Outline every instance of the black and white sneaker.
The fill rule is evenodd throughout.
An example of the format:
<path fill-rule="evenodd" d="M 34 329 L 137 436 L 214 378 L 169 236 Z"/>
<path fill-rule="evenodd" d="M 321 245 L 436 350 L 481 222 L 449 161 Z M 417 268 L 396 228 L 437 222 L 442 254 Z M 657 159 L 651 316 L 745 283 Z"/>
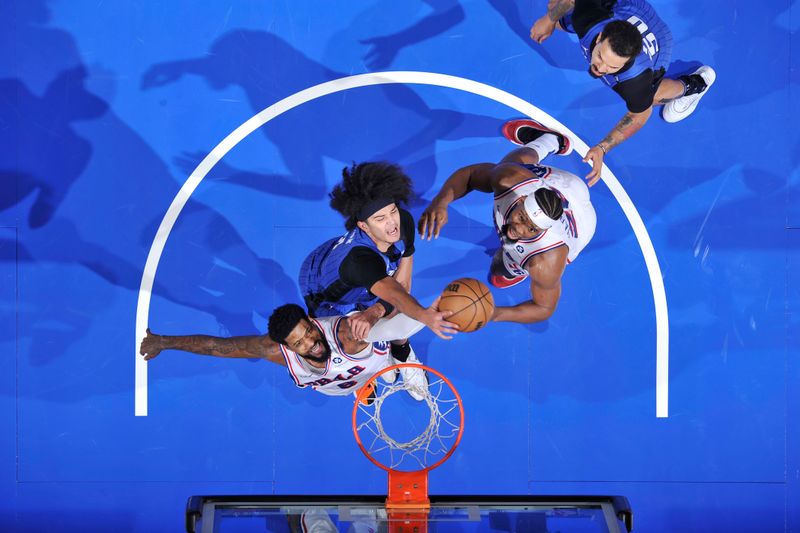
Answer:
<path fill-rule="evenodd" d="M 683 120 L 692 114 L 700 100 L 707 92 L 716 79 L 716 72 L 709 66 L 702 66 L 693 73 L 686 76 L 680 76 L 678 79 L 686 85 L 686 92 L 683 96 L 669 102 L 663 106 L 662 113 L 662 117 L 666 122 L 673 123 Z"/>

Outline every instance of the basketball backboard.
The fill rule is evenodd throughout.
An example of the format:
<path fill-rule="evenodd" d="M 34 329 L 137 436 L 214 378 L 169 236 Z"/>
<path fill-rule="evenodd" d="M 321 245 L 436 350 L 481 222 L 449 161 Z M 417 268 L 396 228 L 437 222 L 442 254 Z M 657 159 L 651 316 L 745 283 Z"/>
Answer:
<path fill-rule="evenodd" d="M 273 531 L 278 532 L 389 532 L 422 533 L 426 531 L 513 532 L 542 533 L 623 533 L 632 531 L 632 512 L 626 498 L 611 496 L 430 496 L 430 509 L 406 510 L 415 516 L 413 520 L 405 520 L 402 515 L 386 512 L 386 496 L 268 496 L 194 496 L 189 499 L 186 511 L 186 528 L 188 533 L 236 533 Z M 426 517 L 419 521 L 419 513 Z"/>

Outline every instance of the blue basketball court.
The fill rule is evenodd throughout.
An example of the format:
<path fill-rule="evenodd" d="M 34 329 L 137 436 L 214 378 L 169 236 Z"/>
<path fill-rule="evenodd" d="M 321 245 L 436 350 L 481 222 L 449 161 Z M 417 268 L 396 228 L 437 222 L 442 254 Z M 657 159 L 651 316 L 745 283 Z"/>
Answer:
<path fill-rule="evenodd" d="M 137 352 L 145 327 L 162 334 L 250 335 L 263 333 L 273 307 L 302 301 L 296 278 L 304 257 L 321 242 L 344 232 L 342 217 L 328 207 L 328 193 L 352 162 L 387 160 L 400 164 L 415 182 L 410 210 L 417 218 L 452 172 L 470 163 L 497 162 L 513 147 L 499 132 L 507 119 L 528 116 L 573 135 L 576 153 L 544 162 L 583 176 L 590 170 L 579 155 L 602 139 L 626 111 L 618 95 L 589 77 L 575 37 L 558 32 L 540 46 L 528 39 L 529 26 L 546 11 L 546 0 L 378 0 L 343 2 L 252 0 L 149 2 L 9 0 L 0 8 L 0 296 L 0 531 L 182 531 L 187 497 L 198 494 L 386 495 L 386 473 L 371 464 L 356 445 L 351 426 L 352 397 L 329 397 L 294 386 L 285 368 L 266 361 L 205 357 L 169 350 L 146 364 Z M 798 112 L 800 6 L 793 2 L 652 1 L 674 37 L 670 74 L 679 75 L 709 63 L 718 79 L 690 119 L 670 125 L 655 114 L 641 131 L 608 154 L 603 181 L 590 190 L 599 223 L 593 241 L 565 271 L 560 307 L 549 321 L 532 325 L 497 323 L 445 342 L 425 329 L 411 339 L 419 359 L 446 375 L 457 388 L 465 408 L 464 436 L 454 455 L 430 476 L 430 494 L 472 495 L 607 494 L 627 496 L 638 532 L 800 532 L 800 142 Z M 456 277 L 485 278 L 496 243 L 489 195 L 474 193 L 450 206 L 450 221 L 437 241 L 416 241 L 413 293 L 426 306 Z M 512 305 L 529 297 L 528 284 L 491 292 L 499 305 Z"/>

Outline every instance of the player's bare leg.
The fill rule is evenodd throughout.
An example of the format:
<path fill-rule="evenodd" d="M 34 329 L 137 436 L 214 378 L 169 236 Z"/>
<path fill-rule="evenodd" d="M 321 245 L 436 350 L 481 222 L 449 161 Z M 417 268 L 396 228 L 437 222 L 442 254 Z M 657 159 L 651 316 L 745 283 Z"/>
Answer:
<path fill-rule="evenodd" d="M 534 149 L 526 147 L 522 147 L 509 152 L 501 161 L 501 163 L 537 164 L 540 162 L 539 155 Z"/>
<path fill-rule="evenodd" d="M 663 105 L 683 95 L 685 88 L 684 84 L 677 80 L 669 78 L 664 78 L 659 85 L 653 100 L 653 105 Z"/>

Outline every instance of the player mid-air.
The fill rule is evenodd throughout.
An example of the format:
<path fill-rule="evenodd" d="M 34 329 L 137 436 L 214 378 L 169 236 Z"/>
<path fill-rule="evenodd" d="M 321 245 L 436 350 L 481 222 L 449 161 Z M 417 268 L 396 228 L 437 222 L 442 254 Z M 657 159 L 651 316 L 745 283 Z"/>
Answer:
<path fill-rule="evenodd" d="M 148 329 L 139 351 L 148 362 L 165 350 L 179 350 L 197 354 L 231 358 L 261 358 L 287 367 L 291 378 L 298 387 L 309 387 L 324 394 L 336 396 L 357 392 L 370 378 L 395 362 L 391 355 L 388 341 L 367 342 L 354 336 L 347 317 L 339 316 L 310 318 L 302 307 L 295 304 L 286 304 L 274 310 L 269 318 L 267 335 L 228 337 L 216 337 L 204 335 L 169 336 L 154 334 Z M 403 375 L 404 381 L 410 385 L 409 394 L 417 400 L 423 400 L 427 382 L 422 371 Z M 396 379 L 395 373 L 384 374 L 384 379 Z M 435 309 L 439 299 L 431 306 Z"/>
<path fill-rule="evenodd" d="M 501 245 L 492 260 L 489 278 L 490 284 L 500 288 L 511 287 L 530 277 L 531 299 L 514 306 L 497 306 L 490 320 L 526 323 L 533 323 L 547 320 L 556 309 L 561 293 L 561 279 L 566 265 L 575 259 L 592 238 L 596 225 L 596 214 L 590 201 L 588 187 L 578 176 L 562 170 L 538 164 L 549 154 L 566 155 L 573 151 L 569 138 L 532 120 L 512 120 L 503 126 L 503 133 L 511 141 L 522 146 L 506 155 L 498 164 L 480 163 L 463 167 L 451 175 L 423 213 L 417 226 L 422 238 L 437 238 L 448 219 L 447 209 L 450 203 L 473 191 L 493 194 L 493 220 Z"/>

